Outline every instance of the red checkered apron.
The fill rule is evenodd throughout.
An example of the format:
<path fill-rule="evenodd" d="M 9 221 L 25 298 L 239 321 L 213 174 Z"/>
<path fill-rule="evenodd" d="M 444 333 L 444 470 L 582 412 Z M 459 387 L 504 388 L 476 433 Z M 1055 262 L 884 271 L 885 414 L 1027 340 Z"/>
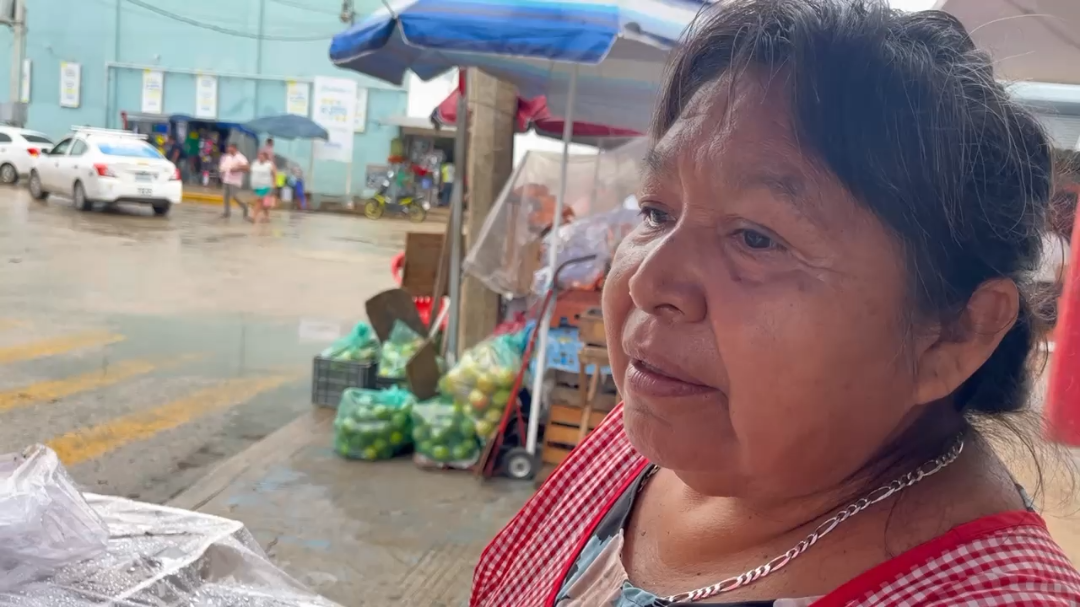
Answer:
<path fill-rule="evenodd" d="M 1051 538 L 1040 516 L 1030 512 L 1010 512 L 970 522 L 863 574 L 816 602 L 819 607 L 918 607 L 1080 606 L 1080 575 Z M 551 607 L 565 576 L 597 524 L 648 463 L 630 445 L 623 431 L 621 405 L 579 445 L 505 528 L 487 546 L 474 573 L 470 607 Z"/>

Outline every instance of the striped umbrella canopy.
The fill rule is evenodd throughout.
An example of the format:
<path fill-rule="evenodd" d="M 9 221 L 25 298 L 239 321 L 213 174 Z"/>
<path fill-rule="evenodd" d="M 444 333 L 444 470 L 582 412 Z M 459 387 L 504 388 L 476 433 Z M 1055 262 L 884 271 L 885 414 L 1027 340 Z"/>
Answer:
<path fill-rule="evenodd" d="M 330 58 L 337 66 L 358 71 L 395 84 L 402 84 L 409 69 L 426 81 L 457 67 L 474 67 L 515 85 L 524 98 L 546 96 L 551 113 L 585 122 L 642 131 L 647 128 L 669 53 L 704 3 L 700 0 L 387 0 L 384 6 L 331 41 Z M 567 110 L 571 89 L 576 89 L 572 112 Z M 576 88 L 570 85 L 576 74 Z"/>

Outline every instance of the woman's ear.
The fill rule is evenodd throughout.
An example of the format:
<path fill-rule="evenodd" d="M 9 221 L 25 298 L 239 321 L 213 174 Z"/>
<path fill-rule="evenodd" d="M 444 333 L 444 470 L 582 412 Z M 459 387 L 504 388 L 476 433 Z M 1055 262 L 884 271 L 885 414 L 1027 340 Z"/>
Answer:
<path fill-rule="evenodd" d="M 1017 319 L 1019 313 L 1020 295 L 1016 284 L 1011 279 L 994 279 L 982 283 L 970 298 L 962 313 L 953 326 L 939 331 L 936 340 L 919 355 L 916 395 L 916 404 L 927 404 L 947 397 L 968 379 L 988 360 Z"/>

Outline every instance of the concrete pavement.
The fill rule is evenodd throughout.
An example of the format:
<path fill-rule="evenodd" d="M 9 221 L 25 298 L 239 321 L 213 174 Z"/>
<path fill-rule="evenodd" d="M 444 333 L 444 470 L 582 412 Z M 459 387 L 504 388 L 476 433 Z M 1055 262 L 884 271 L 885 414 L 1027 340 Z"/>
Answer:
<path fill-rule="evenodd" d="M 277 214 L 268 226 L 219 219 L 219 208 L 181 204 L 165 219 L 137 207 L 82 213 L 67 200 L 54 197 L 44 203 L 32 201 L 22 189 L 0 188 L 0 268 L 5 288 L 0 289 L 0 452 L 15 451 L 32 442 L 46 442 L 59 452 L 78 481 L 95 491 L 162 503 L 205 474 L 211 465 L 240 451 L 310 409 L 310 360 L 324 344 L 301 337 L 299 327 L 305 318 L 346 328 L 363 315 L 363 301 L 371 295 L 392 286 L 388 260 L 402 248 L 408 230 L 443 230 L 436 222 L 421 225 L 336 216 Z"/>

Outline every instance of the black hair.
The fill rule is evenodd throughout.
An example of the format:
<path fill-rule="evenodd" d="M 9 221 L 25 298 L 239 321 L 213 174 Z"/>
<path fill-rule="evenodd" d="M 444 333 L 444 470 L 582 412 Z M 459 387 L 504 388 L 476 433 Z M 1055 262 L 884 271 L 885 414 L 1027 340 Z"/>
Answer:
<path fill-rule="evenodd" d="M 917 313 L 951 326 L 981 283 L 994 278 L 1012 278 L 1021 290 L 1020 314 L 991 357 L 951 397 L 958 411 L 993 415 L 1019 411 L 1027 402 L 1030 379 L 1028 360 L 1040 332 L 1029 284 L 1040 255 L 1042 230 L 1051 193 L 1053 148 L 1040 125 L 995 79 L 990 56 L 976 48 L 960 21 L 941 11 L 899 12 L 876 0 L 727 0 L 704 9 L 673 58 L 651 132 L 657 140 L 670 129 L 695 91 L 734 70 L 753 69 L 789 90 L 793 129 L 802 150 L 826 168 L 899 239 L 905 249 Z"/>

